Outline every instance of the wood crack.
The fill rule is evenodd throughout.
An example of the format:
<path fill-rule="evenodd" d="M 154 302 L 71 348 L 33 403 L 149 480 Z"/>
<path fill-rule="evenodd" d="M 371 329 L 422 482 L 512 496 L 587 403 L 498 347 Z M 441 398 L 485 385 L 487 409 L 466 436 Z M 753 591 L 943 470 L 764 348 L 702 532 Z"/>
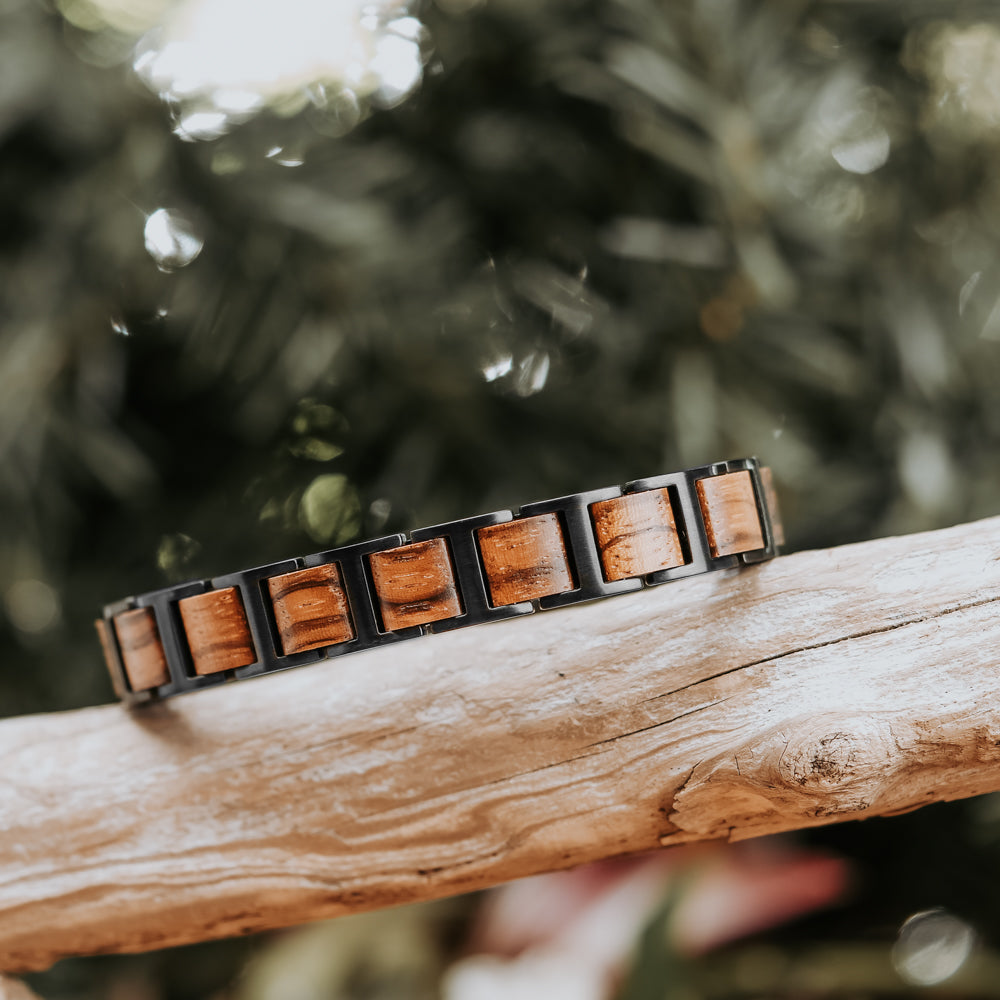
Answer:
<path fill-rule="evenodd" d="M 1000 595 L 939 610 L 939 611 L 882 627 L 863 630 L 816 643 L 802 645 L 759 659 L 742 663 L 691 682 L 658 695 L 645 699 L 646 703 L 655 702 L 692 689 L 700 685 L 740 671 L 770 663 L 774 663 L 788 657 L 874 636 L 893 632 L 960 612 L 1000 603 Z"/>
<path fill-rule="evenodd" d="M 679 714 L 669 719 L 622 733 L 616 735 L 589 745 L 585 749 L 614 743 L 633 736 L 652 731 L 722 704 L 729 699 L 723 698 Z"/>
<path fill-rule="evenodd" d="M 167 947 L 476 889 L 532 874 L 647 849 L 653 844 L 751 836 L 903 810 L 1000 789 L 1000 709 L 996 697 L 997 650 L 1000 646 L 1000 518 L 934 532 L 793 555 L 722 578 L 684 581 L 588 605 L 451 633 L 430 645 L 398 643 L 360 657 L 183 696 L 167 706 L 129 714 L 117 706 L 0 721 L 0 887 L 0 969 L 42 968 L 67 955 Z M 705 628 L 706 606 L 727 628 Z M 719 671 L 687 684 L 693 670 Z M 690 690 L 729 675 L 716 689 Z"/>

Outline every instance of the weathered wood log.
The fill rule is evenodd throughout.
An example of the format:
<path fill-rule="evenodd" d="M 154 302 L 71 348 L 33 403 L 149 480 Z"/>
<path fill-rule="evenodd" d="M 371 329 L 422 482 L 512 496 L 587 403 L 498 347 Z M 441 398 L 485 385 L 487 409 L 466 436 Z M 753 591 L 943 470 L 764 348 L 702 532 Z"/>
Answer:
<path fill-rule="evenodd" d="M 1000 790 L 1000 518 L 941 531 L 789 556 L 755 568 L 691 579 L 632 595 L 382 648 L 132 711 L 112 706 L 0 722 L 0 969 L 42 968 L 63 955 L 158 948 L 454 893 L 623 853 L 707 838 L 738 838 L 913 809 L 921 804 Z"/>
<path fill-rule="evenodd" d="M 38 1000 L 37 995 L 31 991 L 29 988 L 19 981 L 5 976 L 0 975 L 0 1000 Z"/>

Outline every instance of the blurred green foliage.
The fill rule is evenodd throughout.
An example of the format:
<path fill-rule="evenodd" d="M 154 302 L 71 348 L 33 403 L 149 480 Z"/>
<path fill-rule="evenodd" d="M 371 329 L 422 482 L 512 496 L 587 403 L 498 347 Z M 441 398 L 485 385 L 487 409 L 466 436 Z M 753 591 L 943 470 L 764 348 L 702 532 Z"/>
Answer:
<path fill-rule="evenodd" d="M 401 529 L 754 452 L 775 467 L 793 549 L 973 520 L 1000 511 L 1000 180 L 993 164 L 1000 140 L 1000 15 L 992 4 L 794 3 L 741 0 L 497 0 L 421 7 L 434 50 L 418 93 L 341 134 L 312 107 L 262 113 L 212 142 L 181 142 L 166 109 L 128 69 L 129 40 L 96 26 L 90 31 L 35 0 L 0 0 L 0 710 L 9 715 L 97 703 L 111 697 L 89 622 L 103 602 L 184 578 L 221 573 L 377 532 Z M 144 248 L 144 220 L 161 206 L 182 213 L 205 244 L 192 264 L 164 274 Z M 940 835 L 943 853 L 972 836 L 966 811 L 937 810 L 945 829 L 896 819 L 887 837 Z M 886 907 L 898 923 L 902 895 L 922 883 L 905 851 L 878 878 L 897 877 Z M 882 835 L 854 827 L 825 836 L 862 859 Z M 972 884 L 954 905 L 986 911 Z M 976 848 L 994 872 L 996 844 Z M 207 996 L 181 987 L 154 996 Z"/>
<path fill-rule="evenodd" d="M 997 136 L 991 51 L 998 25 L 934 20 L 948 9 L 875 4 L 863 13 L 834 4 L 493 2 L 468 9 L 425 7 L 434 55 L 420 91 L 398 108 L 373 113 L 342 138 L 323 134 L 312 115 L 264 113 L 212 142 L 186 143 L 172 134 L 169 113 L 123 66 L 96 49 L 95 37 L 29 0 L 4 0 L 0 100 L 0 297 L 0 590 L 5 598 L 3 711 L 76 705 L 108 696 L 86 622 L 103 601 L 187 576 L 210 575 L 383 529 L 399 529 L 737 454 L 758 453 L 776 467 L 794 548 L 925 528 L 997 511 L 1000 333 L 995 231 L 1000 187 L 988 165 Z M 192 219 L 205 247 L 190 266 L 163 274 L 142 245 L 145 217 L 162 206 Z M 288 167 L 266 154 L 277 146 L 300 149 L 301 165 Z"/>

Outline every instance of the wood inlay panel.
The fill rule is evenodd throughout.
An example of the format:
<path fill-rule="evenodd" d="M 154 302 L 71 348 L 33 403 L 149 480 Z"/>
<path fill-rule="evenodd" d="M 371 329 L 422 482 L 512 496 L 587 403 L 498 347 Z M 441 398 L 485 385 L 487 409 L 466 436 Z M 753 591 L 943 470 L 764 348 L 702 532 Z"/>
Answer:
<path fill-rule="evenodd" d="M 698 480 L 696 486 L 702 512 L 705 521 L 710 548 L 713 556 L 718 557 L 756 550 L 763 547 L 764 541 L 756 505 L 750 472 L 744 470 Z"/>
<path fill-rule="evenodd" d="M 768 510 L 770 514 L 773 532 L 776 545 L 781 546 L 785 544 L 785 537 L 779 504 L 772 471 L 770 467 L 762 466 L 760 472 Z"/>
<path fill-rule="evenodd" d="M 454 573 L 445 538 L 436 538 L 374 553 L 369 556 L 372 574 L 384 624 L 390 631 L 455 617 L 462 613 L 462 606 L 456 588 Z"/>
<path fill-rule="evenodd" d="M 119 691 L 120 683 L 118 679 L 117 656 L 114 646 L 114 640 L 110 626 L 104 618 L 99 618 L 94 621 L 103 655 L 116 692 L 120 697 L 123 692 Z"/>
<path fill-rule="evenodd" d="M 684 557 L 677 531 L 668 489 L 655 489 L 597 502 L 590 507 L 605 580 L 616 581 L 683 565 Z"/>
<path fill-rule="evenodd" d="M 558 515 L 550 513 L 520 519 L 479 529 L 476 533 L 490 590 L 491 604 L 498 606 L 533 600 L 575 589 Z"/>
<path fill-rule="evenodd" d="M 296 571 L 268 579 L 268 586 L 282 647 L 282 656 L 348 641 L 355 635 L 349 614 L 348 604 L 337 565 L 331 563 Z"/>
<path fill-rule="evenodd" d="M 119 613 L 113 620 L 121 651 L 123 665 L 133 691 L 144 691 L 168 682 L 170 678 L 163 648 L 153 610 L 149 608 L 139 608 Z"/>
<path fill-rule="evenodd" d="M 237 668 L 256 662 L 256 656 L 241 597 L 236 586 L 180 599 L 178 606 L 187 636 L 196 674 L 203 675 Z"/>

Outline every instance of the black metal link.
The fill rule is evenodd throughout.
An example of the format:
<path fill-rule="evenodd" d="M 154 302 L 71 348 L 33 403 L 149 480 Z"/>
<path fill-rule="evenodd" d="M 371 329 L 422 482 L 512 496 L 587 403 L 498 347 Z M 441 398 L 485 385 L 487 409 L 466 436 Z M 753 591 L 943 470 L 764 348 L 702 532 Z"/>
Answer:
<path fill-rule="evenodd" d="M 226 679 L 222 674 L 199 675 L 195 673 L 190 649 L 177 603 L 184 598 L 204 593 L 209 589 L 208 581 L 200 580 L 143 595 L 135 599 L 135 607 L 148 607 L 153 610 L 170 676 L 170 682 L 155 689 L 157 697 L 164 698 L 174 695 L 217 685 Z"/>
<path fill-rule="evenodd" d="M 322 651 L 327 658 L 362 649 L 371 648 L 426 634 L 423 626 L 416 626 L 394 631 L 387 630 L 382 621 L 367 555 L 404 545 L 407 540 L 404 534 L 394 534 L 307 556 L 302 561 L 306 568 L 332 563 L 337 563 L 344 589 L 349 603 L 355 636 L 352 640 L 326 647 Z"/>
<path fill-rule="evenodd" d="M 507 619 L 534 612 L 534 606 L 529 602 L 494 607 L 490 601 L 488 588 L 475 533 L 480 528 L 508 522 L 513 519 L 512 511 L 504 510 L 476 516 L 412 531 L 409 536 L 415 542 L 444 537 L 448 544 L 458 592 L 463 608 L 462 614 L 454 618 L 434 622 L 425 627 L 436 633 L 487 622 Z"/>
<path fill-rule="evenodd" d="M 148 700 L 155 695 L 149 694 L 144 698 L 132 691 L 125 668 L 119 641 L 113 622 L 115 616 L 135 608 L 135 600 L 131 597 L 108 605 L 103 610 L 102 617 L 105 630 L 103 635 L 105 652 L 110 655 L 106 658 L 115 694 L 124 701 Z"/>
<path fill-rule="evenodd" d="M 727 466 L 727 471 L 739 471 L 744 469 L 750 473 L 758 515 L 765 544 L 762 549 L 752 552 L 742 553 L 739 557 L 744 564 L 751 565 L 773 558 L 778 554 L 774 517 L 776 512 L 772 512 L 768 504 L 760 463 L 756 458 L 723 463 Z"/>
<path fill-rule="evenodd" d="M 691 576 L 719 570 L 730 569 L 771 558 L 777 554 L 772 521 L 764 493 L 757 458 L 729 461 L 631 482 L 625 485 L 625 493 L 634 493 L 657 489 L 668 489 L 685 560 L 684 565 L 655 572 L 645 578 L 646 586 L 654 586 Z M 716 557 L 712 555 L 696 486 L 697 480 L 739 471 L 746 471 L 750 473 L 765 546 L 751 553 Z"/>
<path fill-rule="evenodd" d="M 117 692 L 126 702 L 137 704 L 238 679 L 253 677 L 415 637 L 510 618 L 654 586 L 693 575 L 759 562 L 776 556 L 775 533 L 758 461 L 750 457 L 629 482 L 626 486 L 595 490 L 522 506 L 516 517 L 507 509 L 415 530 L 408 536 L 395 534 L 206 580 L 193 581 L 108 605 L 103 616 L 108 626 L 109 665 Z M 551 513 L 558 514 L 575 585 L 573 591 L 506 606 L 493 606 L 475 531 L 516 519 Z M 610 582 L 605 578 L 590 508 L 593 503 L 659 488 L 668 490 L 685 564 L 636 578 Z M 446 539 L 463 612 L 453 618 L 398 630 L 388 630 L 382 620 L 368 556 L 373 553 L 435 538 Z M 267 583 L 269 578 L 336 562 L 350 611 L 354 638 L 324 647 L 284 656 Z M 250 665 L 213 674 L 196 675 L 177 603 L 186 597 L 231 587 L 238 588 L 257 659 Z M 764 544 L 759 550 L 713 558 L 696 486 L 699 479 L 741 471 L 749 471 Z M 169 682 L 146 692 L 131 690 L 113 621 L 115 616 L 133 608 L 150 608 L 154 614 L 170 676 Z"/>
<path fill-rule="evenodd" d="M 617 486 L 572 495 L 522 506 L 519 511 L 520 516 L 526 517 L 552 513 L 559 514 L 575 584 L 574 590 L 541 598 L 538 603 L 541 611 L 642 589 L 642 580 L 637 578 L 611 582 L 605 580 L 590 511 L 591 504 L 605 500 L 619 498 L 623 493 Z"/>
<path fill-rule="evenodd" d="M 322 650 L 309 650 L 283 657 L 272 603 L 266 589 L 268 579 L 290 573 L 302 568 L 302 559 L 290 559 L 211 579 L 209 590 L 220 590 L 235 587 L 240 593 L 257 659 L 255 663 L 234 669 L 233 677 L 241 679 L 315 662 L 322 659 Z"/>

